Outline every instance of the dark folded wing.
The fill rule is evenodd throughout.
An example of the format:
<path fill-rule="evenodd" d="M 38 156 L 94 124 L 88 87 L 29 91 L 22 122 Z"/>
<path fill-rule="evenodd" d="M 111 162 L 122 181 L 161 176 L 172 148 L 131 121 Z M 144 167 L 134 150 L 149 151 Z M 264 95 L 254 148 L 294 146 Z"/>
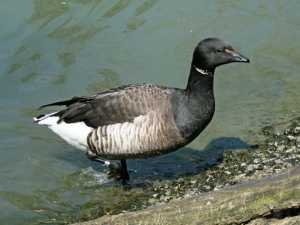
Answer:
<path fill-rule="evenodd" d="M 89 97 L 75 97 L 69 100 L 49 104 L 42 107 L 59 105 L 58 106 L 64 105 L 67 107 L 59 112 L 55 115 L 60 117 L 59 121 L 64 121 L 67 123 L 83 122 L 87 125 L 94 128 L 101 126 L 132 121 L 137 117 L 141 115 L 145 115 L 149 110 L 157 110 L 161 107 L 163 107 L 164 102 L 169 100 L 166 89 L 151 85 L 131 85 L 102 92 L 96 95 Z"/>

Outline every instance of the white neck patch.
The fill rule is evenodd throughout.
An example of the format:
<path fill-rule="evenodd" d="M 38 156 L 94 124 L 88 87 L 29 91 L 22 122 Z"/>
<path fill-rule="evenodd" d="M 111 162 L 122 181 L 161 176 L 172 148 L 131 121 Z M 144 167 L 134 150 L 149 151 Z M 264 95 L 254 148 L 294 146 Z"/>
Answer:
<path fill-rule="evenodd" d="M 197 72 L 201 73 L 203 75 L 208 75 L 208 71 L 206 70 L 201 69 L 195 66 L 193 67 L 195 68 Z"/>

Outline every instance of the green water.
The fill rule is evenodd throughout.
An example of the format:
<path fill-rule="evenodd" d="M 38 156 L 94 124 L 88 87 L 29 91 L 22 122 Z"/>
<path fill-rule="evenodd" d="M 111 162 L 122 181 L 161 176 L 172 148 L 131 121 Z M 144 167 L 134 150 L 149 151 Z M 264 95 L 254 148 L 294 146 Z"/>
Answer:
<path fill-rule="evenodd" d="M 243 143 L 253 143 L 261 127 L 267 124 L 279 122 L 300 114 L 299 94 L 300 78 L 299 72 L 300 50 L 300 2 L 295 0 L 285 1 L 281 0 L 267 1 L 254 0 L 250 1 L 208 1 L 200 0 L 182 1 L 142 0 L 2 0 L 0 4 L 0 116 L 1 120 L 0 127 L 0 224 L 56 224 L 108 213 L 118 206 L 132 209 L 137 206 L 127 203 L 126 196 L 132 194 L 136 199 L 143 198 L 142 189 L 127 191 L 108 182 L 102 168 L 86 159 L 84 154 L 66 144 L 45 128 L 35 126 L 30 119 L 38 113 L 35 108 L 42 104 L 66 98 L 94 93 L 95 91 L 130 83 L 150 82 L 170 86 L 185 87 L 192 51 L 198 41 L 209 36 L 216 36 L 225 39 L 251 59 L 251 64 L 234 64 L 218 68 L 215 81 L 216 103 L 216 113 L 213 121 L 204 133 L 186 148 L 176 153 L 155 159 L 130 161 L 128 166 L 137 172 L 132 174 L 132 179 L 141 182 L 146 180 L 169 179 L 187 173 L 194 173 L 201 160 L 199 152 L 206 149 L 227 149 L 243 147 Z M 95 204 L 101 204 L 105 210 L 82 215 L 82 209 Z"/>

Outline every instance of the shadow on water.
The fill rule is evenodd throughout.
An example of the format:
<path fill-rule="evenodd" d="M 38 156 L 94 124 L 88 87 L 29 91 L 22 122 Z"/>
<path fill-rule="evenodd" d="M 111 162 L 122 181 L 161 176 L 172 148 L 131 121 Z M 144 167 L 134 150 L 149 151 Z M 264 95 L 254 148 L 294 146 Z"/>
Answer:
<path fill-rule="evenodd" d="M 190 148 L 183 148 L 175 152 L 157 157 L 133 160 L 128 160 L 128 168 L 130 171 L 131 180 L 133 184 L 138 183 L 142 183 L 146 181 L 151 182 L 156 180 L 175 179 L 181 176 L 192 175 L 197 174 L 206 169 L 216 165 L 223 161 L 223 152 L 229 150 L 241 150 L 250 149 L 256 146 L 247 143 L 239 138 L 233 137 L 221 137 L 213 140 L 202 150 L 198 150 Z M 78 167 L 91 167 L 97 175 L 101 175 L 104 171 L 103 166 L 96 162 L 92 162 L 86 158 L 85 154 L 74 150 L 71 152 L 65 152 L 58 155 L 56 157 L 62 160 L 70 161 Z M 103 182 L 108 182 L 108 180 L 104 178 Z"/>
<path fill-rule="evenodd" d="M 199 150 L 190 148 L 184 148 L 173 153 L 154 158 L 150 158 L 141 160 L 130 160 L 128 163 L 129 168 L 137 172 L 131 173 L 133 182 L 142 182 L 146 179 L 152 181 L 159 179 L 159 180 L 170 179 L 175 179 L 182 176 L 198 174 L 199 173 L 222 162 L 223 160 L 223 155 L 224 151 L 231 150 L 236 150 L 249 149 L 253 147 L 253 146 L 245 142 L 239 138 L 233 137 L 221 137 L 213 140 L 203 149 Z"/>

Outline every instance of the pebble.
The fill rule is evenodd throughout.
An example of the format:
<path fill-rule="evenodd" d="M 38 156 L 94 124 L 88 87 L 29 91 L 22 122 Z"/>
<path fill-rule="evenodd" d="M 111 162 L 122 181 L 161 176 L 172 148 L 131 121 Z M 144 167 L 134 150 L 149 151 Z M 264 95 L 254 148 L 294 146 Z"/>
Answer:
<path fill-rule="evenodd" d="M 285 146 L 283 145 L 279 145 L 277 148 L 278 151 L 283 151 L 285 148 Z"/>
<path fill-rule="evenodd" d="M 284 162 L 280 159 L 276 159 L 275 162 L 276 164 L 280 164 Z"/>
<path fill-rule="evenodd" d="M 260 161 L 260 159 L 256 158 L 258 159 L 254 159 L 253 162 L 253 163 L 258 164 Z"/>
<path fill-rule="evenodd" d="M 160 194 L 156 193 L 152 195 L 154 197 L 152 198 L 157 198 L 159 195 Z"/>
<path fill-rule="evenodd" d="M 287 136 L 288 140 L 290 140 L 291 141 L 296 139 L 297 138 L 291 135 L 289 135 Z"/>
<path fill-rule="evenodd" d="M 252 171 L 254 170 L 254 165 L 251 164 L 250 166 L 249 164 L 246 170 L 251 172 Z"/>
<path fill-rule="evenodd" d="M 192 184 L 196 184 L 198 182 L 195 180 L 191 180 L 190 183 Z"/>

